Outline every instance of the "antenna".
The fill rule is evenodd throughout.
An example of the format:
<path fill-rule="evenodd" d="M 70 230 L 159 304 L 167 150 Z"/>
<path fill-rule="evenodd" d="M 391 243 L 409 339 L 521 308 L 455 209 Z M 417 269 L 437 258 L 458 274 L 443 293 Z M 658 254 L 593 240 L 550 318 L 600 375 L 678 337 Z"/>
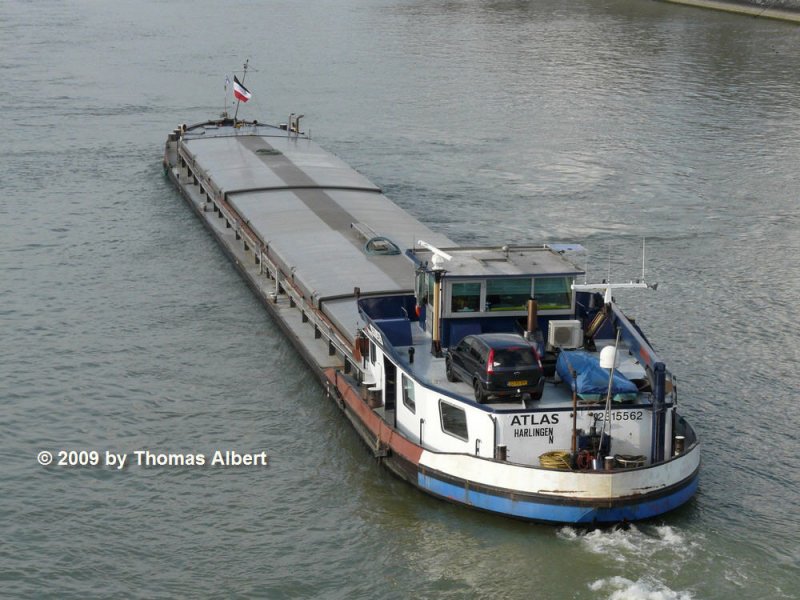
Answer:
<path fill-rule="evenodd" d="M 643 237 L 642 242 L 642 276 L 641 280 L 646 282 L 645 275 L 645 270 L 646 242 L 646 238 Z"/>
<path fill-rule="evenodd" d="M 575 291 L 599 292 L 604 293 L 604 303 L 609 304 L 612 300 L 612 291 L 616 289 L 651 289 L 655 291 L 658 287 L 658 283 L 650 284 L 646 283 L 645 277 L 646 271 L 646 247 L 644 237 L 643 239 L 642 278 L 638 282 L 631 281 L 627 283 L 612 283 L 610 276 L 610 245 L 609 249 L 608 279 L 598 284 L 590 284 L 585 282 L 584 284 L 572 284 L 571 289 Z"/>
<path fill-rule="evenodd" d="M 585 266 L 584 275 L 584 284 L 588 283 L 589 260 L 589 254 L 587 251 L 586 256 Z"/>
<path fill-rule="evenodd" d="M 221 116 L 222 119 L 227 119 L 228 115 L 227 110 L 228 88 L 230 84 L 230 80 L 226 73 L 224 88 L 224 97 L 223 110 Z"/>

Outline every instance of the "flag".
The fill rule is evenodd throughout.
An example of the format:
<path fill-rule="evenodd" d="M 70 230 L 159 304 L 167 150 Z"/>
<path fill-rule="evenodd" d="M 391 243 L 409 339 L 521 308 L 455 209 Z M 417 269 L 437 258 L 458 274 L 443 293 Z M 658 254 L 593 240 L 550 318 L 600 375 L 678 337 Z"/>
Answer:
<path fill-rule="evenodd" d="M 250 91 L 245 88 L 235 75 L 234 77 L 233 90 L 234 97 L 238 100 L 242 102 L 246 102 L 250 99 L 252 95 Z"/>
<path fill-rule="evenodd" d="M 230 84 L 230 80 L 228 76 L 226 74 L 225 81 L 225 87 L 226 93 Z"/>

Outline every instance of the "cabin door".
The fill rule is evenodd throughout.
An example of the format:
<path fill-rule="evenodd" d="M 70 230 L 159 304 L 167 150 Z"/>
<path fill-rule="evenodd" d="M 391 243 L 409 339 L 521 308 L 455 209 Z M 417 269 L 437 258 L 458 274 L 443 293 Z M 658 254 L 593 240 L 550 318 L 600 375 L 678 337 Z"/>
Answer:
<path fill-rule="evenodd" d="M 384 356 L 384 382 L 383 391 L 384 395 L 383 399 L 386 412 L 395 411 L 396 407 L 397 387 L 397 367 L 388 358 Z M 392 423 L 394 426 L 394 418 L 392 418 Z"/>

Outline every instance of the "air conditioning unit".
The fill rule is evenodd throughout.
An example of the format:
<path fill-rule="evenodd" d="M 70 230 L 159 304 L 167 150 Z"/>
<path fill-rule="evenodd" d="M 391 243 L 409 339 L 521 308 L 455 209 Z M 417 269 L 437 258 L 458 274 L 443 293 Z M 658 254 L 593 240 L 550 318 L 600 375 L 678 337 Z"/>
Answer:
<path fill-rule="evenodd" d="M 554 320 L 549 322 L 548 339 L 548 348 L 574 349 L 583 346 L 583 332 L 580 320 Z"/>

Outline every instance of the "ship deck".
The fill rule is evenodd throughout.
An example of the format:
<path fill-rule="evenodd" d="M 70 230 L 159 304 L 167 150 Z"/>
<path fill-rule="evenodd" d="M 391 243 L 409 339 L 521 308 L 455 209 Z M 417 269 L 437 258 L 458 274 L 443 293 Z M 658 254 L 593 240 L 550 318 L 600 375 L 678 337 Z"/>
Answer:
<path fill-rule="evenodd" d="M 422 383 L 428 387 L 438 388 L 451 395 L 467 401 L 474 401 L 472 386 L 468 383 L 448 381 L 445 374 L 445 357 L 437 357 L 430 351 L 432 339 L 429 333 L 421 329 L 416 321 L 411 326 L 413 344 L 405 346 L 395 346 L 400 366 L 406 369 Z M 516 410 L 558 410 L 572 407 L 572 388 L 556 378 L 548 378 L 544 388 L 542 398 L 536 401 L 529 399 L 492 399 L 482 405 L 489 411 Z M 636 379 L 645 377 L 645 371 L 623 348 L 620 353 L 626 355 L 621 360 L 617 370 L 628 378 Z M 649 394 L 640 392 L 634 404 L 650 404 Z M 597 340 L 597 353 L 606 345 L 614 345 L 614 340 Z M 604 404 L 590 403 L 579 399 L 580 405 L 585 408 Z M 414 361 L 410 362 L 409 351 L 413 347 Z"/>
<path fill-rule="evenodd" d="M 404 252 L 420 238 L 442 246 L 454 246 L 452 240 L 431 230 L 386 197 L 379 188 L 345 163 L 304 136 L 292 134 L 274 126 L 247 124 L 237 129 L 207 123 L 193 126 L 185 132 L 180 147 L 181 156 L 208 193 L 230 205 L 267 250 L 266 256 L 286 273 L 308 302 L 322 311 L 351 342 L 360 323 L 355 301 L 355 287 L 364 295 L 407 293 L 413 289 L 414 269 Z M 400 254 L 384 255 L 367 251 L 365 245 L 372 235 L 390 239 L 400 250 Z"/>

